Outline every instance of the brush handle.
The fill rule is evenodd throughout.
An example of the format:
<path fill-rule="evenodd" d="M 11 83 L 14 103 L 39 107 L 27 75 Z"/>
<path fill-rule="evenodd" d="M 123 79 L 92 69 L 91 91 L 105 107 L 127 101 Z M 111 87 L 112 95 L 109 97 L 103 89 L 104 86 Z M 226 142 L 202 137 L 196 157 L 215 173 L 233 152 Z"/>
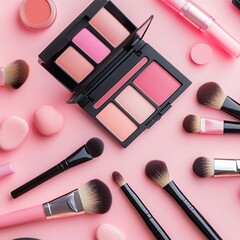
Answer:
<path fill-rule="evenodd" d="M 86 148 L 85 145 L 78 149 L 69 156 L 64 160 L 59 163 L 48 170 L 44 172 L 28 182 L 19 187 L 11 192 L 12 198 L 16 198 L 27 192 L 32 189 L 44 182 L 50 179 L 64 171 L 68 169 L 83 163 L 92 159 L 94 158 L 88 153 Z"/>
<path fill-rule="evenodd" d="M 158 240 L 171 240 L 169 236 L 167 234 L 159 224 L 156 220 L 151 214 L 150 212 L 143 203 L 137 195 L 131 188 L 128 184 L 124 184 L 121 188 L 124 193 L 135 208 L 141 216 L 142 218 L 145 222 L 148 227 L 157 239 Z"/>
<path fill-rule="evenodd" d="M 209 240 L 222 240 L 222 239 L 209 223 L 207 221 L 200 213 L 190 202 L 184 195 L 173 181 L 172 181 L 164 187 L 164 190 L 166 190 L 182 208 L 186 213 L 189 217 Z"/>
<path fill-rule="evenodd" d="M 59 174 L 65 170 L 64 166 L 60 163 L 41 174 L 24 184 L 11 192 L 11 195 L 14 199 L 18 197 L 32 189 L 44 182 Z"/>
<path fill-rule="evenodd" d="M 238 119 L 240 119 L 240 104 L 228 96 L 227 96 L 221 108 L 221 110 L 233 116 Z"/>
<path fill-rule="evenodd" d="M 40 221 L 46 220 L 45 213 L 44 213 L 42 205 L 38 205 L 30 208 L 24 209 L 6 214 L 0 216 L 0 229 L 4 228 L 18 225 L 36 221 Z"/>
<path fill-rule="evenodd" d="M 224 133 L 240 133 L 240 122 L 226 121 L 224 121 Z"/>

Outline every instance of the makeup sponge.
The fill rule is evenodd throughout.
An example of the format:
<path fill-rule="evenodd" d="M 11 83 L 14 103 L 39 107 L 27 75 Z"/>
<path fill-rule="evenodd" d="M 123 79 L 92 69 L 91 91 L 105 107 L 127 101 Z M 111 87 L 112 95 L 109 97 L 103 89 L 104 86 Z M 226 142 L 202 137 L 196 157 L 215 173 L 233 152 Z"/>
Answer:
<path fill-rule="evenodd" d="M 209 63 L 211 61 L 212 55 L 212 48 L 208 45 L 204 43 L 197 43 L 191 50 L 191 58 L 193 62 L 199 65 L 203 65 Z"/>
<path fill-rule="evenodd" d="M 96 234 L 97 240 L 124 240 L 126 239 L 124 233 L 118 228 L 112 225 L 108 224 L 100 224 L 98 228 Z"/>
<path fill-rule="evenodd" d="M 41 106 L 34 114 L 33 119 L 35 125 L 37 129 L 42 135 L 46 136 L 50 136 L 55 134 L 59 132 L 62 128 L 64 120 L 63 116 L 61 113 L 51 106 L 47 105 L 43 105 L 45 106 Z"/>
<path fill-rule="evenodd" d="M 0 149 L 5 150 L 5 151 L 12 150 L 18 147 L 24 140 L 29 130 L 29 126 L 25 120 L 17 116 L 10 116 L 3 121 L 0 127 Z"/>

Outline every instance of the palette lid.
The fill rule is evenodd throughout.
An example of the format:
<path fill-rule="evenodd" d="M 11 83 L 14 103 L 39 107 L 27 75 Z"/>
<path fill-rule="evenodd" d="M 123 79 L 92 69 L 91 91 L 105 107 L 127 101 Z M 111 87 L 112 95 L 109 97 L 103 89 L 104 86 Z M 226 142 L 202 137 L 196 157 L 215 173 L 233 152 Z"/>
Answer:
<path fill-rule="evenodd" d="M 90 100 L 87 96 L 91 92 L 96 88 L 95 83 L 100 84 L 105 79 L 104 75 L 109 75 L 110 72 L 114 71 L 114 66 L 110 67 L 108 66 L 112 64 L 112 62 L 109 62 L 105 64 L 105 68 L 101 71 L 97 71 L 93 76 L 89 78 L 85 81 L 84 85 L 80 83 L 76 89 L 76 90 L 72 96 L 69 100 L 68 103 L 78 103 L 82 106 L 86 105 Z M 114 57 L 115 60 L 116 58 L 115 65 L 118 66 L 117 62 L 121 61 L 121 60 L 129 51 L 134 48 L 135 51 L 139 51 L 144 45 L 145 43 L 143 40 L 142 44 L 138 44 L 142 39 L 146 33 L 152 21 L 154 16 L 152 14 L 142 25 L 135 30 L 124 40 L 123 44 L 119 46 L 119 49 L 130 49 L 126 51 L 124 55 L 122 55 L 123 51 L 118 52 L 120 57 Z"/>

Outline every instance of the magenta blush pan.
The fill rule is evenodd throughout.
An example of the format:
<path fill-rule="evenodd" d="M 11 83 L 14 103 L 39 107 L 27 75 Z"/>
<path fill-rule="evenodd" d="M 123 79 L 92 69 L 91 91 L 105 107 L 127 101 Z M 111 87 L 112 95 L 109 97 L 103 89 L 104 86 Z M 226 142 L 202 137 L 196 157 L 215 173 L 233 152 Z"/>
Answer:
<path fill-rule="evenodd" d="M 103 0 L 95 0 L 68 26 L 50 43 L 48 47 L 41 52 L 39 56 L 39 63 L 73 94 L 68 103 L 76 103 L 113 137 L 113 138 L 125 148 L 138 137 L 144 130 L 149 128 L 156 122 L 171 108 L 172 104 L 187 88 L 192 83 L 187 78 L 147 43 L 142 39 L 151 23 L 153 16 L 146 20 L 140 27 L 136 27 L 111 1 Z"/>
<path fill-rule="evenodd" d="M 73 38 L 73 43 L 74 43 L 80 48 L 88 55 L 97 63 L 99 63 L 110 53 L 110 49 L 103 44 L 95 35 L 91 33 L 88 29 L 84 28 Z"/>

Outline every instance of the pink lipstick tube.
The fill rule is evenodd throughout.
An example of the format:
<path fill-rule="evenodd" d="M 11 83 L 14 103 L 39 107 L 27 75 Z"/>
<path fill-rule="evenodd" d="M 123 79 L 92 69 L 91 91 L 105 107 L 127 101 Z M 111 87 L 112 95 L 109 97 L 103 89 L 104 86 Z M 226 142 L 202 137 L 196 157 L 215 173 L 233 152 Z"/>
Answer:
<path fill-rule="evenodd" d="M 216 23 L 215 19 L 204 10 L 196 4 L 190 0 L 161 0 L 164 2 L 170 7 L 174 9 L 176 11 L 182 16 L 207 35 L 215 42 L 223 49 L 231 55 L 237 58 L 240 56 L 240 43 L 236 40 L 218 24 Z"/>

